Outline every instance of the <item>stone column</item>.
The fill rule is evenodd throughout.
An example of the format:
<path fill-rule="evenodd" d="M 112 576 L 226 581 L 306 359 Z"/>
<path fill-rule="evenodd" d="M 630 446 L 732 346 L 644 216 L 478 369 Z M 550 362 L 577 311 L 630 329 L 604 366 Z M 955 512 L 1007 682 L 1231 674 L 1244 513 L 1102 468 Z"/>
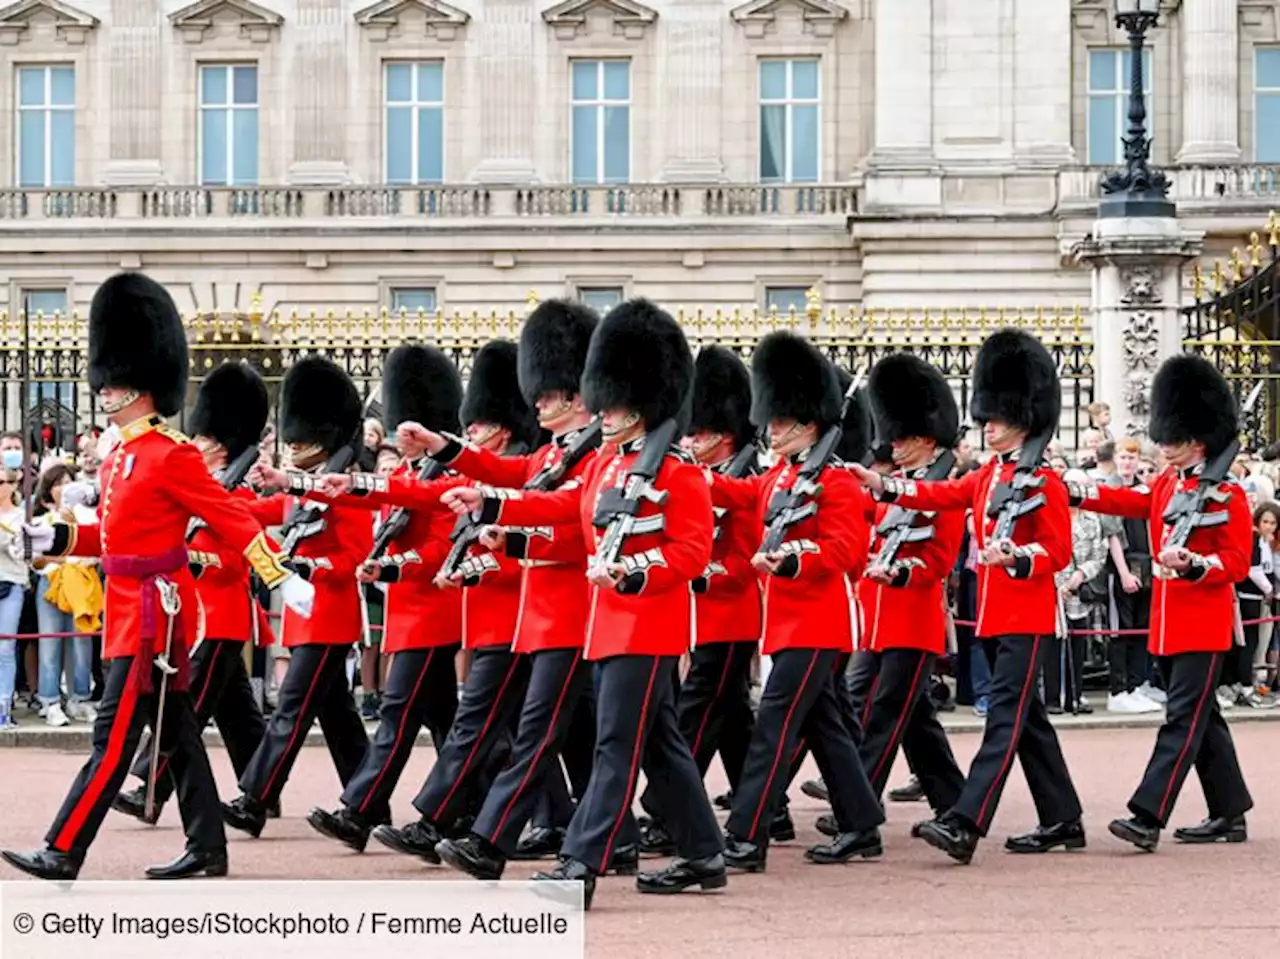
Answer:
<path fill-rule="evenodd" d="M 162 93 L 165 77 L 162 31 L 171 29 L 158 0 L 111 0 L 111 27 L 99 31 L 107 41 L 108 71 L 107 85 L 110 106 L 109 151 L 103 174 L 105 184 L 113 186 L 158 184 L 163 178 L 161 135 Z M 78 84 L 88 82 L 88 77 L 77 77 Z"/>
<path fill-rule="evenodd" d="M 869 161 L 873 169 L 902 171 L 934 169 L 933 153 L 933 0 L 879 0 L 874 11 L 875 102 L 873 151 Z"/>
<path fill-rule="evenodd" d="M 724 179 L 724 167 L 721 155 L 721 129 L 724 88 L 723 44 L 725 35 L 723 7 L 717 2 L 680 4 L 663 13 L 664 29 L 658 33 L 659 49 L 657 59 L 663 79 L 660 86 L 665 102 L 660 108 L 666 135 L 663 139 L 666 152 L 660 178 L 672 182 L 714 182 Z"/>
<path fill-rule="evenodd" d="M 1179 164 L 1221 164 L 1238 162 L 1240 158 L 1238 111 L 1239 83 L 1237 0 L 1184 0 L 1180 11 L 1183 52 L 1183 145 L 1176 158 Z"/>
<path fill-rule="evenodd" d="M 347 128 L 347 66 L 349 59 L 346 43 L 347 20 L 342 0 L 297 0 L 296 13 L 293 20 L 290 56 L 283 68 L 288 78 L 288 97 L 293 123 L 293 152 L 288 169 L 288 179 L 291 184 L 343 184 L 351 181 L 345 150 L 350 139 Z"/>
<path fill-rule="evenodd" d="M 1183 264 L 1200 254 L 1204 234 L 1184 232 L 1176 218 L 1115 218 L 1095 220 L 1092 236 L 1077 247 L 1077 258 L 1093 267 L 1092 325 L 1095 375 L 1094 399 L 1111 405 L 1115 433 L 1145 437 L 1150 409 L 1150 385 L 1156 370 L 1165 358 L 1182 352 L 1181 305 Z"/>
<path fill-rule="evenodd" d="M 538 12 L 528 0 L 488 0 L 474 22 L 478 39 L 468 49 L 469 56 L 478 53 L 472 78 L 478 92 L 472 100 L 481 105 L 479 118 L 482 159 L 470 178 L 481 183 L 530 183 L 538 179 L 533 157 L 534 125 L 537 119 L 535 93 L 539 83 L 534 66 L 533 52 L 535 43 L 534 22 Z"/>
<path fill-rule="evenodd" d="M 1016 0 L 1015 12 L 1014 69 L 1014 154 L 1019 167 L 1057 168 L 1075 161 L 1071 142 L 1072 76 L 1072 41 L 1071 0 Z"/>

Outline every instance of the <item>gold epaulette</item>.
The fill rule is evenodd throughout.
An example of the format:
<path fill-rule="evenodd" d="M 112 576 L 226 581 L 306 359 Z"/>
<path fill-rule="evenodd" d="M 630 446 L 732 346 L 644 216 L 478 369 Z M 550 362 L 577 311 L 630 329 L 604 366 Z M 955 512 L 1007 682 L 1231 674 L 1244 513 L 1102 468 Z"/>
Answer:
<path fill-rule="evenodd" d="M 181 431 L 167 425 L 156 426 L 155 432 L 179 444 L 183 444 L 191 442 L 190 438 Z"/>

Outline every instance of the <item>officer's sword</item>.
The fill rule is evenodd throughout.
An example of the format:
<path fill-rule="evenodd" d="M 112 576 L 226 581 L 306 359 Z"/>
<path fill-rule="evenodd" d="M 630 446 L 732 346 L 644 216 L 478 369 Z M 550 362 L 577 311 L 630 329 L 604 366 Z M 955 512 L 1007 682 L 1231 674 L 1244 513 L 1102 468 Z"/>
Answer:
<path fill-rule="evenodd" d="M 159 592 L 161 607 L 167 618 L 164 652 L 155 658 L 154 664 L 161 674 L 155 718 L 152 723 L 152 739 L 150 761 L 146 782 L 145 805 L 145 818 L 153 821 L 155 814 L 155 796 L 164 717 L 169 680 L 178 670 L 170 664 L 176 617 L 181 609 L 180 597 L 177 586 L 168 580 L 156 579 L 155 584 Z"/>

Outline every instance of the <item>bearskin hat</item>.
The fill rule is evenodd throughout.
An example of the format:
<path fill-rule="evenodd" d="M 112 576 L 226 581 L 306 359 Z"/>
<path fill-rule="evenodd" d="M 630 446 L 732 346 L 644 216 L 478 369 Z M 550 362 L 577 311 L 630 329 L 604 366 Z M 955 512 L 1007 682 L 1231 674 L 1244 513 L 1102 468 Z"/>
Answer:
<path fill-rule="evenodd" d="M 599 320 L 595 311 L 580 303 L 559 299 L 552 299 L 540 303 L 524 322 L 521 332 L 518 354 L 518 378 L 521 391 L 527 403 L 533 407 L 539 395 L 560 390 L 570 395 L 579 393 L 590 340 Z"/>
<path fill-rule="evenodd" d="M 759 341 L 752 358 L 751 369 L 752 400 L 751 422 L 762 429 L 773 418 L 789 418 L 801 423 L 813 423 L 824 429 L 840 420 L 842 396 L 836 368 L 808 340 L 788 331 L 777 331 L 768 334 Z"/>
<path fill-rule="evenodd" d="M 159 283 L 140 273 L 124 272 L 110 277 L 96 290 L 90 310 L 88 360 L 88 381 L 94 394 L 107 387 L 125 388 L 149 394 L 161 416 L 172 416 L 179 412 L 185 403 L 189 365 L 187 341 L 178 311 L 171 296 Z"/>
<path fill-rule="evenodd" d="M 1212 458 L 1225 449 L 1237 436 L 1239 431 L 1237 405 L 1227 381 L 1211 363 L 1202 357 L 1193 355 L 1178 355 L 1165 360 L 1152 381 L 1149 435 L 1153 442 L 1169 444 L 1198 441 L 1204 444 L 1207 458 Z"/>
<path fill-rule="evenodd" d="M 710 345 L 700 350 L 696 359 L 689 432 L 707 431 L 732 436 L 737 450 L 741 450 L 754 442 L 755 430 L 750 421 L 751 397 L 750 375 L 745 364 L 735 352 L 718 345 Z"/>
<path fill-rule="evenodd" d="M 491 423 L 510 429 L 512 444 L 524 444 L 527 449 L 533 449 L 539 434 L 536 413 L 525 400 L 518 383 L 518 348 L 514 342 L 507 340 L 493 340 L 480 349 L 473 359 L 471 373 L 461 406 L 460 419 L 464 427 L 479 422 Z"/>
<path fill-rule="evenodd" d="M 226 448 L 228 461 L 232 461 L 259 441 L 269 416 L 269 402 L 266 384 L 253 368 L 241 362 L 227 361 L 212 371 L 200 385 L 193 410 L 187 422 L 187 428 L 191 435 L 210 437 Z"/>
<path fill-rule="evenodd" d="M 648 300 L 641 298 L 620 303 L 599 323 L 590 341 L 582 381 L 582 396 L 589 409 L 596 413 L 612 407 L 637 411 L 649 430 L 687 410 L 694 377 L 694 360 L 683 331 L 673 317 Z"/>
<path fill-rule="evenodd" d="M 348 374 L 328 358 L 317 355 L 307 355 L 291 366 L 284 378 L 281 394 L 281 439 L 288 444 L 317 444 L 331 455 L 354 441 L 362 423 L 362 406 L 358 391 Z"/>
<path fill-rule="evenodd" d="M 845 463 L 862 463 L 874 443 L 874 434 L 870 406 L 867 399 L 867 390 L 863 388 L 857 391 L 851 399 L 842 424 L 842 435 L 836 450 L 836 456 Z M 848 390 L 853 381 L 852 376 L 842 369 L 836 368 L 836 372 L 842 397 Z"/>
<path fill-rule="evenodd" d="M 976 422 L 1000 421 L 1035 436 L 1058 427 L 1061 409 L 1061 389 L 1053 359 L 1040 341 L 1019 329 L 1005 328 L 994 333 L 985 340 L 976 356 L 970 412 Z"/>
<path fill-rule="evenodd" d="M 442 351 L 430 345 L 408 344 L 396 348 L 388 356 L 384 365 L 382 389 L 383 423 L 389 434 L 394 432 L 402 422 L 416 422 L 435 432 L 453 432 L 459 430 L 459 413 L 463 396 L 463 386 L 456 364 Z"/>
<path fill-rule="evenodd" d="M 896 353 L 885 357 L 874 366 L 869 376 L 867 391 L 878 438 L 883 444 L 912 437 L 932 438 L 944 449 L 955 445 L 959 432 L 959 412 L 952 390 L 939 370 L 918 357 L 908 353 Z"/>

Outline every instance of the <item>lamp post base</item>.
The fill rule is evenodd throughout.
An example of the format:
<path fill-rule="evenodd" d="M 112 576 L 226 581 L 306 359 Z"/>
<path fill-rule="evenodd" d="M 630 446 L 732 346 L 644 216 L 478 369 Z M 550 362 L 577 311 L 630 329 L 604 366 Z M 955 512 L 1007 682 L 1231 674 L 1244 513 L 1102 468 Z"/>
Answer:
<path fill-rule="evenodd" d="M 1102 196 L 1096 216 L 1100 219 L 1133 218 L 1151 218 L 1155 217 L 1170 218 L 1176 217 L 1176 204 L 1165 197 L 1148 197 L 1131 194 L 1113 194 Z"/>

